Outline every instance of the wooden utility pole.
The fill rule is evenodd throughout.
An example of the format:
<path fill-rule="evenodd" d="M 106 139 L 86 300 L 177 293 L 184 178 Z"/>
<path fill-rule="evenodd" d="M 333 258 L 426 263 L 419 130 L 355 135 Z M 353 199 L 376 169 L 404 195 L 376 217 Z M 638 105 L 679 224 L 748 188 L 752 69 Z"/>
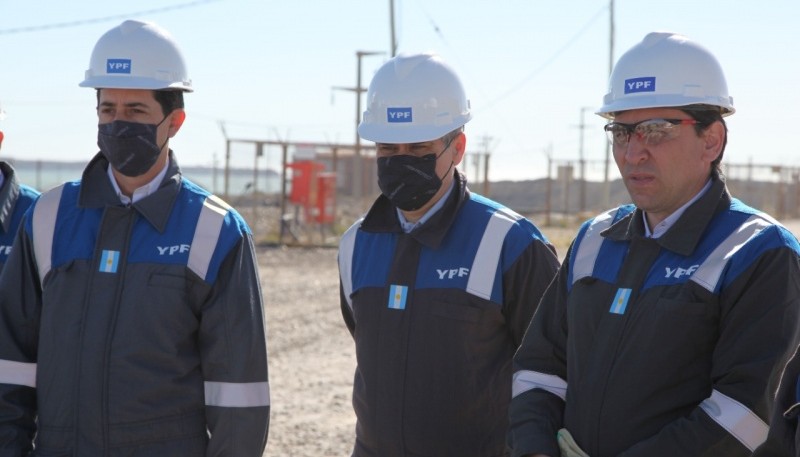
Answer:
<path fill-rule="evenodd" d="M 361 94 L 368 89 L 362 87 L 361 75 L 362 63 L 361 65 L 362 57 L 366 56 L 383 54 L 383 52 L 373 51 L 356 51 L 357 63 L 357 75 L 355 87 L 334 87 L 334 89 L 344 90 L 354 92 L 356 95 L 355 136 L 353 164 L 352 195 L 359 200 L 365 194 L 364 183 L 364 170 L 361 152 L 360 136 L 358 133 L 358 126 L 360 122 L 361 114 Z"/>
<path fill-rule="evenodd" d="M 578 128 L 580 132 L 579 137 L 579 179 L 581 180 L 580 184 L 579 207 L 579 211 L 582 212 L 586 211 L 586 175 L 585 171 L 586 166 L 586 162 L 584 154 L 584 132 L 587 127 L 585 123 L 585 111 L 590 108 L 584 106 L 581 110 L 580 124 Z"/>
<path fill-rule="evenodd" d="M 489 197 L 490 185 L 488 172 L 489 168 L 490 146 L 491 142 L 493 138 L 487 135 L 484 135 L 481 140 L 483 161 L 483 187 L 482 191 L 484 196 Z"/>
<path fill-rule="evenodd" d="M 280 209 L 280 218 L 279 225 L 280 229 L 279 236 L 279 243 L 282 244 L 287 227 L 286 226 L 286 221 L 284 217 L 286 210 L 287 173 L 288 163 L 288 143 L 281 143 L 282 155 L 281 161 L 282 165 L 281 170 L 281 186 Z"/>
<path fill-rule="evenodd" d="M 610 198 L 610 157 L 611 153 L 610 142 L 606 142 L 605 151 L 604 187 L 603 204 L 604 208 L 609 206 Z M 613 70 L 614 60 L 614 37 L 615 33 L 614 14 L 614 0 L 610 0 L 609 11 L 609 19 L 610 23 L 609 36 L 609 68 L 608 72 L 610 77 Z"/>
<path fill-rule="evenodd" d="M 227 135 L 224 122 L 220 121 L 219 124 L 226 142 L 225 162 L 224 175 L 224 200 L 229 201 L 230 196 L 229 192 L 230 170 L 231 143 Z"/>
<path fill-rule="evenodd" d="M 551 177 L 552 161 L 552 145 L 551 143 L 545 151 L 545 153 L 547 160 L 547 173 L 546 188 L 545 211 L 545 226 L 551 226 L 551 216 L 552 206 L 551 202 L 552 190 L 552 181 Z"/>
<path fill-rule="evenodd" d="M 394 0 L 389 0 L 390 16 L 390 51 L 391 57 L 395 57 L 396 53 L 397 47 L 395 36 L 395 14 L 394 16 L 395 9 L 394 4 Z"/>

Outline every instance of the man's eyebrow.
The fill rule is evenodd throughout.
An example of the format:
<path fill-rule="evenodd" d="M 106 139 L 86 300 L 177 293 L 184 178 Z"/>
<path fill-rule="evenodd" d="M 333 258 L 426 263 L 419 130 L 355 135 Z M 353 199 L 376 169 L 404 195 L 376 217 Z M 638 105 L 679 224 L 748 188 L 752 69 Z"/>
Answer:
<path fill-rule="evenodd" d="M 148 107 L 148 105 L 144 103 L 140 102 L 129 102 L 124 104 L 123 105 L 123 106 L 131 108 L 136 107 Z M 116 106 L 117 104 L 113 102 L 109 101 L 105 101 L 100 103 L 101 106 Z"/>

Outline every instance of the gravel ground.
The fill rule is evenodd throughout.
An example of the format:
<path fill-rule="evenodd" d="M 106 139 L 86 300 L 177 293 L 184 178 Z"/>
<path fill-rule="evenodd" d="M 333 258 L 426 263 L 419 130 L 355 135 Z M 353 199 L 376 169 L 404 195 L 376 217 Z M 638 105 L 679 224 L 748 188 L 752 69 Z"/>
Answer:
<path fill-rule="evenodd" d="M 353 341 L 343 322 L 339 308 L 338 279 L 335 248 L 261 248 L 258 252 L 267 319 L 271 399 L 272 406 L 269 438 L 265 455 L 274 456 L 349 456 L 353 442 L 355 419 L 351 403 L 351 392 L 355 363 Z"/>

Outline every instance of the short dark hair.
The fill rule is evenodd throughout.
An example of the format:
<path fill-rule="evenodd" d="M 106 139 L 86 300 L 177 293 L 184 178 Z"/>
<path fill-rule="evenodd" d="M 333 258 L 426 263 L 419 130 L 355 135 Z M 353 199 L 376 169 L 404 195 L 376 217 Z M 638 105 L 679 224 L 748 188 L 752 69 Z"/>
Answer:
<path fill-rule="evenodd" d="M 443 136 L 442 135 L 441 139 L 444 144 L 448 144 L 452 142 L 456 137 L 464 131 L 464 126 L 462 126 L 449 132 Z"/>
<path fill-rule="evenodd" d="M 183 109 L 184 105 L 183 90 L 153 90 L 154 97 L 161 107 L 163 116 L 166 116 L 176 109 Z M 100 101 L 100 87 L 96 91 L 98 106 Z"/>
<path fill-rule="evenodd" d="M 184 100 L 183 96 L 184 92 L 181 90 L 154 90 L 154 97 L 161 106 L 163 115 L 166 116 L 176 109 L 184 109 Z"/>
<path fill-rule="evenodd" d="M 727 144 L 728 134 L 728 129 L 720 108 L 715 106 L 707 105 L 690 105 L 690 106 L 678 108 L 699 122 L 695 126 L 695 130 L 698 135 L 715 122 L 721 122 L 724 129 L 724 135 L 722 148 L 717 158 L 711 164 L 712 171 L 715 171 L 721 175 L 721 161 L 723 157 L 725 148 Z"/>

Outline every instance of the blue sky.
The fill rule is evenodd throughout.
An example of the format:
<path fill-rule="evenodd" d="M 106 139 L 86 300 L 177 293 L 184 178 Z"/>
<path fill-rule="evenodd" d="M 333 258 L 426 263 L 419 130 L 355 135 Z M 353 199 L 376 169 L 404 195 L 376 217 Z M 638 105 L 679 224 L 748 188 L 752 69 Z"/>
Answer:
<path fill-rule="evenodd" d="M 171 144 L 182 164 L 207 165 L 222 161 L 225 147 L 220 121 L 231 137 L 297 141 L 353 143 L 355 132 L 355 94 L 333 88 L 356 86 L 356 50 L 385 52 L 362 59 L 362 84 L 366 88 L 373 73 L 390 55 L 389 0 L 141 0 L 135 3 L 86 0 L 76 2 L 0 0 L 0 103 L 8 115 L 0 125 L 6 136 L 0 155 L 5 158 L 86 161 L 96 152 L 96 121 L 93 90 L 78 88 L 97 38 L 127 17 L 154 21 L 171 32 L 183 50 L 196 91 L 186 96 L 187 122 Z M 584 153 L 587 160 L 602 162 L 605 154 L 604 120 L 593 114 L 606 91 L 609 53 L 609 0 L 394 0 L 397 52 L 436 51 L 460 73 L 473 107 L 473 120 L 467 125 L 468 151 L 483 151 L 484 136 L 491 152 L 490 179 L 520 180 L 544 175 L 547 149 L 556 160 L 578 159 L 581 113 L 585 111 Z M 800 60 L 800 2 L 794 0 L 753 1 L 749 0 L 669 1 L 615 0 L 615 59 L 652 30 L 668 30 L 685 34 L 710 49 L 722 63 L 737 112 L 728 119 L 730 131 L 726 160 L 800 166 L 795 135 L 800 125 L 798 79 Z M 249 149 L 234 150 L 234 165 L 251 166 L 254 157 Z M 278 150 L 269 153 L 260 166 L 278 167 Z"/>

